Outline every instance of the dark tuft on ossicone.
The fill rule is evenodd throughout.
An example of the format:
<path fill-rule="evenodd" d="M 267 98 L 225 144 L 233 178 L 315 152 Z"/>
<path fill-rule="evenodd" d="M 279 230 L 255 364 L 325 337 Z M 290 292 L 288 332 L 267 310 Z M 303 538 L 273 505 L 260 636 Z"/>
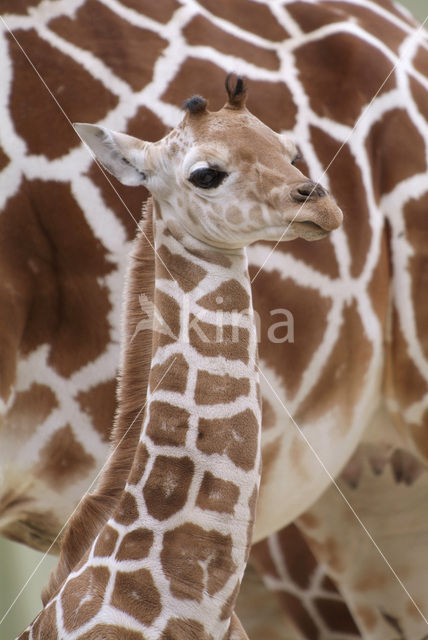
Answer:
<path fill-rule="evenodd" d="M 247 89 L 243 79 L 241 76 L 237 76 L 234 86 L 232 80 L 234 74 L 228 74 L 226 78 L 225 84 L 226 90 L 228 94 L 228 107 L 235 109 L 242 109 L 245 105 L 246 100 L 247 96 Z"/>
<path fill-rule="evenodd" d="M 205 111 L 207 106 L 207 101 L 201 96 L 196 95 L 192 97 L 185 101 L 184 105 L 184 109 L 188 110 L 192 114 L 196 114 L 201 113 Z"/>

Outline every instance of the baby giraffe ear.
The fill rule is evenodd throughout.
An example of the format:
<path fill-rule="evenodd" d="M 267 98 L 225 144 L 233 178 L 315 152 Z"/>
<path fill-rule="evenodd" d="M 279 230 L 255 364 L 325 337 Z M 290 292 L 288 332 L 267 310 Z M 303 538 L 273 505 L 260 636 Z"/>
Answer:
<path fill-rule="evenodd" d="M 88 145 L 95 155 L 97 160 L 115 177 L 123 184 L 129 186 L 138 186 L 144 184 L 147 176 L 145 164 L 147 157 L 147 151 L 151 143 L 145 142 L 131 136 L 113 131 L 101 126 L 81 123 L 74 123 L 74 127 L 81 139 Z"/>

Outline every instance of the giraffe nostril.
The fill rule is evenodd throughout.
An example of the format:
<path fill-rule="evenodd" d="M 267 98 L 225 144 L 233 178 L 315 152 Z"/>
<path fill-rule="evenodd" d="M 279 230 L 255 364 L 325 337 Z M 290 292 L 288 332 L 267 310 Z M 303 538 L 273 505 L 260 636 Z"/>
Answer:
<path fill-rule="evenodd" d="M 323 187 L 319 184 L 312 181 L 307 181 L 302 183 L 296 187 L 291 191 L 291 196 L 295 201 L 300 202 L 304 202 L 309 199 L 314 200 L 326 196 L 326 192 Z"/>
<path fill-rule="evenodd" d="M 313 189 L 314 188 L 309 185 L 306 184 L 306 185 L 298 187 L 297 190 L 298 193 L 304 196 L 310 196 L 312 192 Z"/>

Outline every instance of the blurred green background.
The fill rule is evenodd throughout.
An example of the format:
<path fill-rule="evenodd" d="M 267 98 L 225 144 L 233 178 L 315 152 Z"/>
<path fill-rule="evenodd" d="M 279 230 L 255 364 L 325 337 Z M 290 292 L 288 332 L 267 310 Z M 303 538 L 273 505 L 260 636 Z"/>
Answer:
<path fill-rule="evenodd" d="M 46 584 L 51 570 L 55 564 L 55 557 L 45 557 L 40 553 L 31 550 L 23 546 L 4 540 L 0 537 L 0 621 L 11 606 L 10 611 L 0 625 L 0 640 L 13 640 L 18 633 L 22 631 L 41 608 L 40 593 L 42 587 Z M 428 13 L 428 0 L 403 0 L 401 4 L 408 8 L 420 21 L 424 21 Z"/>

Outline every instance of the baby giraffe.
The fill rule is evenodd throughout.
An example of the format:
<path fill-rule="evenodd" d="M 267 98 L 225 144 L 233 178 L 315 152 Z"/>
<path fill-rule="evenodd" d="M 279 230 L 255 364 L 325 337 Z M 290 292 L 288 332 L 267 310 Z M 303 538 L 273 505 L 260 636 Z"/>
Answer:
<path fill-rule="evenodd" d="M 195 97 L 186 102 L 186 114 L 181 124 L 158 143 L 149 143 L 93 125 L 77 124 L 76 129 L 107 170 L 126 185 L 144 185 L 153 194 L 146 211 L 145 230 L 136 240 L 126 293 L 126 334 L 118 412 L 138 420 L 139 442 L 130 455 L 133 463 L 120 459 L 130 470 L 119 502 L 67 576 L 50 591 L 44 609 L 20 638 L 75 640 L 243 640 L 247 637 L 233 611 L 250 546 L 260 477 L 260 445 L 261 413 L 257 363 L 257 344 L 245 247 L 256 240 L 319 239 L 341 224 L 341 211 L 322 187 L 307 180 L 293 164 L 297 150 L 289 139 L 273 132 L 245 109 L 246 90 L 240 77 L 233 87 L 227 79 L 228 102 L 219 112 L 209 112 L 204 98 Z M 153 237 L 154 243 L 154 282 L 141 273 Z M 147 356 L 151 364 L 144 396 L 141 390 Z M 141 338 L 147 331 L 150 338 L 148 357 Z M 83 522 L 74 539 L 85 536 Z"/>

